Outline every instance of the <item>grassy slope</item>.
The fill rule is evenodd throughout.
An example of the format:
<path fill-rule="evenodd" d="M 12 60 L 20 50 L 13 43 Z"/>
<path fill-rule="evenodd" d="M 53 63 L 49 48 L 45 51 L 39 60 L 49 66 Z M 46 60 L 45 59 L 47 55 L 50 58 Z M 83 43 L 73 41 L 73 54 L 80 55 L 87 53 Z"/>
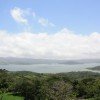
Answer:
<path fill-rule="evenodd" d="M 2 100 L 24 100 L 24 98 L 22 97 L 17 96 L 13 96 L 13 95 L 9 93 L 5 93 L 4 95 L 3 93 L 3 99 Z M 0 94 L 0 98 L 1 100 L 1 95 Z"/>

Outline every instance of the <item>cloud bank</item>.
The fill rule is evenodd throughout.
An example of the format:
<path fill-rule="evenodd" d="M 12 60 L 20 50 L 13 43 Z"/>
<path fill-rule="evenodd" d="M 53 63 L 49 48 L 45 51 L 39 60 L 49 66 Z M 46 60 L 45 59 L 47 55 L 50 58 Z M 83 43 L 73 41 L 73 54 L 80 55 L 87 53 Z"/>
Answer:
<path fill-rule="evenodd" d="M 23 57 L 40 58 L 58 59 L 75 59 L 96 58 L 100 58 L 100 34 L 95 32 L 90 34 L 91 35 L 84 35 L 76 34 L 73 32 L 67 29 L 63 29 L 58 32 L 53 34 L 43 33 L 34 33 L 24 32 L 16 34 L 11 34 L 7 32 L 1 30 L 0 33 L 0 56 L 3 57 L 9 57 L 7 56 L 14 57 Z"/>

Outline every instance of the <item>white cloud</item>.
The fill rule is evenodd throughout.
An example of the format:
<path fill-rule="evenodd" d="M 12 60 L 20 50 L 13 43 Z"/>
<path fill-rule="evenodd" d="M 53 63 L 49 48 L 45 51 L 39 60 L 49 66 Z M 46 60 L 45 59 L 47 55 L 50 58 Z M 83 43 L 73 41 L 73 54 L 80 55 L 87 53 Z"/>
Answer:
<path fill-rule="evenodd" d="M 56 25 L 50 22 L 49 23 L 50 26 L 55 27 Z"/>
<path fill-rule="evenodd" d="M 88 58 L 100 58 L 100 34 L 95 32 L 96 33 L 92 33 L 89 35 L 84 35 L 76 34 L 73 32 L 66 29 L 62 29 L 62 30 L 54 34 L 42 33 L 37 34 L 33 33 L 24 33 L 14 34 L 10 34 L 4 31 L 0 31 L 0 56 L 7 57 L 5 56 L 21 57 L 25 57 L 42 58 L 46 58 L 63 59 L 71 59 Z"/>
<path fill-rule="evenodd" d="M 36 17 L 36 13 L 34 12 L 32 12 L 32 16 L 35 17 Z"/>
<path fill-rule="evenodd" d="M 27 11 L 25 13 L 25 10 L 23 10 L 17 7 L 14 8 L 10 11 L 11 15 L 15 21 L 20 23 L 27 24 L 28 22 L 29 21 L 25 18 L 25 14 Z"/>
<path fill-rule="evenodd" d="M 18 7 L 13 7 L 15 8 L 11 9 L 10 13 L 12 17 L 16 22 L 21 23 L 27 25 L 31 24 L 32 23 L 28 21 L 30 21 L 30 19 L 37 17 L 35 20 L 37 21 L 35 22 L 38 23 L 43 26 L 45 27 L 49 26 L 47 27 L 55 27 L 55 24 L 54 24 L 47 19 L 46 19 L 42 17 L 37 16 L 35 12 L 33 11 L 31 11 L 33 10 L 29 8 L 25 9 L 22 9 Z M 36 19 L 37 19 L 38 20 L 36 20 Z"/>
<path fill-rule="evenodd" d="M 50 26 L 54 27 L 56 25 L 52 23 L 47 20 L 48 19 L 43 18 L 39 18 L 38 23 L 40 23 L 42 26 L 47 27 L 45 26 Z"/>

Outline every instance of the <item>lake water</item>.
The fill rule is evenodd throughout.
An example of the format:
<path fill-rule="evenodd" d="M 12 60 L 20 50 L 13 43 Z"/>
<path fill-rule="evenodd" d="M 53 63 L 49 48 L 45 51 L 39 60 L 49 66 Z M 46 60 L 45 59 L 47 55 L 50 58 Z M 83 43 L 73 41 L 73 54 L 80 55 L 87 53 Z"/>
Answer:
<path fill-rule="evenodd" d="M 29 71 L 41 73 L 57 73 L 64 72 L 79 71 L 91 71 L 85 68 L 89 68 L 94 67 L 100 65 L 100 63 L 88 63 L 86 64 L 40 64 L 26 65 L 15 65 L 11 64 L 7 65 L 0 65 L 0 68 L 9 70 L 10 71 Z"/>

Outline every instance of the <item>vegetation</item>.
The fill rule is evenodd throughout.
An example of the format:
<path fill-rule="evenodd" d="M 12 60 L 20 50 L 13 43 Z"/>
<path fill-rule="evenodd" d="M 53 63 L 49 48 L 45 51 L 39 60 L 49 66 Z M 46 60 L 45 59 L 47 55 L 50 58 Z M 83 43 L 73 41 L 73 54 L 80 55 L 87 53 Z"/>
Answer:
<path fill-rule="evenodd" d="M 3 98 L 1 95 L 0 94 L 0 98 L 1 96 L 2 98 L 1 97 L 0 100 L 2 99 L 3 100 L 24 100 L 24 98 L 19 96 L 14 96 L 14 95 L 10 93 L 7 93 L 3 94 Z"/>
<path fill-rule="evenodd" d="M 0 69 L 0 100 L 6 100 L 7 97 L 7 100 L 79 100 L 83 99 L 90 100 L 100 100 L 100 74 L 89 72 L 72 72 L 68 73 L 50 74 L 42 74 L 30 72 L 24 71 L 14 72 L 10 72 L 6 70 L 2 69 Z"/>
<path fill-rule="evenodd" d="M 89 68 L 87 69 L 94 70 L 100 71 L 100 66 L 95 66 L 97 67 Z"/>

